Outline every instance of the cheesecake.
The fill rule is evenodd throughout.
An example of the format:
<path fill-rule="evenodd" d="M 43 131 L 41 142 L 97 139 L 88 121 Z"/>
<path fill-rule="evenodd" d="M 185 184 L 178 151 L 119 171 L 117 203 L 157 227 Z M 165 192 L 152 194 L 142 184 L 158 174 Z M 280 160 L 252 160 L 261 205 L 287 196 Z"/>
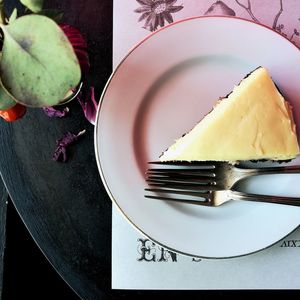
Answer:
<path fill-rule="evenodd" d="M 237 85 L 229 95 L 218 100 L 210 113 L 207 114 L 194 128 L 177 140 L 160 157 L 160 161 L 164 162 L 171 161 L 226 161 L 233 162 L 251 160 L 272 160 L 276 161 L 289 160 L 295 158 L 299 153 L 299 147 L 297 139 L 296 128 L 292 113 L 292 107 L 284 98 L 275 85 L 266 68 L 259 67 L 248 75 Z"/>

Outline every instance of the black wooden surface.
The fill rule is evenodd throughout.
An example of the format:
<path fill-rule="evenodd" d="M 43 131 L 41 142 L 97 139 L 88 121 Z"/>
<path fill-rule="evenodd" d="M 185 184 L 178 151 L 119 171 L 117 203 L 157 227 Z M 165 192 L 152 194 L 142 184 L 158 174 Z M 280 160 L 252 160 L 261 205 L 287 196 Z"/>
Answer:
<path fill-rule="evenodd" d="M 105 292 L 109 290 L 111 273 L 110 265 L 111 241 L 111 203 L 101 183 L 94 156 L 93 127 L 85 119 L 78 103 L 74 100 L 70 105 L 71 113 L 66 119 L 49 119 L 40 109 L 30 109 L 23 120 L 10 124 L 0 121 L 0 169 L 16 208 L 34 239 L 46 256 L 62 276 L 76 291 L 83 299 L 90 299 L 103 298 Z M 48 6 L 62 9 L 65 15 L 64 22 L 77 26 L 86 37 L 89 45 L 92 68 L 86 84 L 95 86 L 98 97 L 111 72 L 112 26 L 112 0 L 82 0 L 66 1 L 47 1 Z M 70 149 L 70 161 L 66 164 L 53 162 L 51 158 L 55 147 L 55 140 L 61 137 L 66 131 L 78 132 L 84 129 L 88 130 L 85 137 Z M 17 1 L 9 1 L 11 5 Z"/>
<path fill-rule="evenodd" d="M 4 254 L 6 239 L 6 218 L 7 204 L 7 200 L 8 196 L 5 188 L 1 180 L 1 175 L 0 177 L 0 298 L 1 300 L 3 282 L 4 258 Z"/>
<path fill-rule="evenodd" d="M 24 119 L 12 124 L 0 121 L 0 169 L 13 201 L 8 206 L 7 223 L 8 231 L 4 278 L 4 299 L 75 299 L 79 298 L 63 282 L 49 264 L 46 257 L 66 282 L 84 299 L 106 299 L 115 298 L 130 299 L 134 298 L 141 299 L 147 298 L 158 299 L 172 298 L 207 299 L 216 296 L 224 298 L 240 298 L 241 291 L 177 291 L 111 291 L 111 202 L 101 183 L 94 156 L 93 127 L 85 119 L 77 102 L 73 101 L 70 105 L 71 113 L 66 119 L 49 119 L 39 109 L 30 109 Z M 65 16 L 65 22 L 78 27 L 87 36 L 92 68 L 85 87 L 95 86 L 98 98 L 111 72 L 112 50 L 112 0 L 48 0 L 47 6 L 63 9 Z M 70 149 L 70 161 L 65 164 L 53 162 L 51 158 L 55 147 L 55 140 L 61 137 L 66 131 L 78 132 L 87 129 L 86 135 Z M 259 294 L 263 296 L 293 296 L 298 294 L 294 291 L 275 292 L 247 291 L 243 293 L 253 297 Z M 10 9 L 19 1 L 7 0 Z M 27 233 L 14 208 L 15 207 L 27 228 Z M 43 251 L 44 257 L 38 247 Z M 16 297 L 20 293 L 21 297 Z"/>
<path fill-rule="evenodd" d="M 20 218 L 10 200 L 8 200 L 7 210 L 6 245 L 4 260 L 3 287 L 2 299 L 29 299 L 33 300 L 44 299 L 52 299 L 79 300 L 79 298 L 61 277 L 57 273 L 35 243 Z"/>

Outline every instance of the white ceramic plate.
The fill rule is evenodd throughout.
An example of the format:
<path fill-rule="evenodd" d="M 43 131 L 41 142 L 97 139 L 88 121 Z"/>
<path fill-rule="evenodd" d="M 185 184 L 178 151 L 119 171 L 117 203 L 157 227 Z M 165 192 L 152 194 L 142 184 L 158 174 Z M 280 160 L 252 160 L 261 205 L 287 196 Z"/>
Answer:
<path fill-rule="evenodd" d="M 300 58 L 299 51 L 294 45 L 277 33 L 267 28 L 245 20 L 223 17 L 203 17 L 191 19 L 177 23 L 160 30 L 143 41 L 129 53 L 116 70 L 109 81 L 103 94 L 96 122 L 95 137 L 96 153 L 99 169 L 108 193 L 130 223 L 154 241 L 174 251 L 195 256 L 217 258 L 232 257 L 248 254 L 266 248 L 284 237 L 296 228 L 300 222 L 300 208 L 260 203 L 240 202 L 232 202 L 217 208 L 202 207 L 190 205 L 174 204 L 144 198 L 145 181 L 144 176 L 148 161 L 158 160 L 159 155 L 177 138 L 192 128 L 203 116 L 209 112 L 217 99 L 228 94 L 243 77 L 258 66 L 263 66 L 269 69 L 274 81 L 294 107 L 294 118 L 300 121 Z M 300 180 L 298 175 L 275 176 L 252 180 L 243 185 L 245 190 L 260 193 L 300 196 L 297 190 Z"/>

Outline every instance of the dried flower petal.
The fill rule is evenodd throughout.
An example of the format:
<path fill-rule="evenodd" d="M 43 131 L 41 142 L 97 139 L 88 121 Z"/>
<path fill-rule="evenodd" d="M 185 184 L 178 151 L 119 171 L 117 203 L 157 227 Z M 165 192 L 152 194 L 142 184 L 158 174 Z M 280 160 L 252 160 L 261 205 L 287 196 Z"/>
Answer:
<path fill-rule="evenodd" d="M 80 94 L 77 98 L 84 112 L 86 118 L 91 124 L 95 125 L 95 121 L 97 112 L 98 104 L 96 100 L 95 101 L 95 96 L 94 87 L 92 87 L 91 86 L 90 91 L 84 99 L 82 99 L 82 94 Z"/>
<path fill-rule="evenodd" d="M 56 117 L 61 118 L 65 116 L 69 112 L 69 108 L 67 107 L 65 108 L 61 111 L 57 109 L 56 109 L 53 107 L 44 107 L 46 108 L 42 108 L 42 109 L 47 116 L 53 118 L 51 117 Z"/>
<path fill-rule="evenodd" d="M 66 162 L 68 158 L 67 155 L 67 147 L 77 141 L 86 131 L 85 129 L 77 134 L 74 134 L 70 132 L 68 132 L 60 139 L 56 141 L 56 149 L 53 156 L 53 160 L 55 161 L 59 161 Z"/>

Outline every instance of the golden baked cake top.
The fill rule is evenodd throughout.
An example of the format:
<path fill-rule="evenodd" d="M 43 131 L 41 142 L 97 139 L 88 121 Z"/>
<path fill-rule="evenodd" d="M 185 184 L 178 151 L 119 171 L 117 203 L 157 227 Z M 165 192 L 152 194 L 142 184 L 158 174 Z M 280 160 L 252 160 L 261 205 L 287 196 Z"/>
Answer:
<path fill-rule="evenodd" d="M 292 108 L 279 92 L 266 69 L 260 66 L 240 82 L 227 97 L 218 101 L 212 111 L 208 114 L 187 134 L 180 138 L 161 155 L 160 161 L 205 161 L 209 160 L 220 161 L 228 161 L 232 162 L 246 160 L 259 160 L 263 159 L 274 160 L 285 160 L 295 158 L 299 153 L 299 147 L 296 132 L 296 126 L 292 114 Z"/>

